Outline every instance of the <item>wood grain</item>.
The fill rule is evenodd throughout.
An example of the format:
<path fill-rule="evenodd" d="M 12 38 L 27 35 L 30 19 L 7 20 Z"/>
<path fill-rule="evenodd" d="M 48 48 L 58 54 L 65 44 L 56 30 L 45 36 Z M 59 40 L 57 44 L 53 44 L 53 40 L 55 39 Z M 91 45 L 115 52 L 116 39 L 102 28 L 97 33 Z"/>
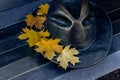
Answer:
<path fill-rule="evenodd" d="M 0 69 L 0 80 L 8 80 L 10 78 L 20 74 L 21 73 L 25 72 L 26 71 L 34 68 L 44 64 L 48 61 L 44 59 L 43 56 L 37 55 L 35 55 L 31 57 L 26 57 L 19 60 L 8 65 L 1 68 Z"/>

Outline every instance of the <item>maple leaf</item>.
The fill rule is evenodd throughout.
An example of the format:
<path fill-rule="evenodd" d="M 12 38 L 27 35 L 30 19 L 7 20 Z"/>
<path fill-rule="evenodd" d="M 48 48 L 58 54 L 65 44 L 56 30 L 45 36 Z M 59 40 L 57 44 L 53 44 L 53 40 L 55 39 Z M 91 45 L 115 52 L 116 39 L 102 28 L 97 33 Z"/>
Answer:
<path fill-rule="evenodd" d="M 44 38 L 49 36 L 51 34 L 47 31 L 43 32 L 45 31 L 43 30 L 39 32 L 37 32 L 31 29 L 25 28 L 23 28 L 23 33 L 17 37 L 21 40 L 27 39 L 26 43 L 27 41 L 28 43 L 30 46 L 30 47 L 35 45 L 35 44 L 41 40 L 41 38 Z"/>
<path fill-rule="evenodd" d="M 55 52 L 60 53 L 61 53 L 62 49 L 62 46 L 58 44 L 60 41 L 60 39 L 56 39 L 52 40 L 54 39 L 47 40 L 41 39 L 42 40 L 35 45 L 39 47 L 35 49 L 36 51 L 42 54 L 44 54 L 44 55 L 47 59 L 51 60 L 56 56 Z"/>
<path fill-rule="evenodd" d="M 49 8 L 49 4 L 43 4 L 39 6 L 39 11 L 38 9 L 37 15 L 41 15 L 45 14 L 45 16 L 48 12 Z"/>
<path fill-rule="evenodd" d="M 73 66 L 77 63 L 80 62 L 79 59 L 79 57 L 74 56 L 79 54 L 79 53 L 75 48 L 71 48 L 70 50 L 70 46 L 71 45 L 67 46 L 63 49 L 62 53 L 58 56 L 57 61 L 58 63 L 59 61 L 60 66 L 64 68 L 65 69 L 67 68 L 69 61 Z"/>
<path fill-rule="evenodd" d="M 27 26 L 33 27 L 34 26 L 38 29 L 42 29 L 43 25 L 43 24 L 46 20 L 46 17 L 40 16 L 36 16 L 36 17 L 31 14 L 30 14 L 25 17 L 28 19 L 25 20 L 27 24 Z"/>

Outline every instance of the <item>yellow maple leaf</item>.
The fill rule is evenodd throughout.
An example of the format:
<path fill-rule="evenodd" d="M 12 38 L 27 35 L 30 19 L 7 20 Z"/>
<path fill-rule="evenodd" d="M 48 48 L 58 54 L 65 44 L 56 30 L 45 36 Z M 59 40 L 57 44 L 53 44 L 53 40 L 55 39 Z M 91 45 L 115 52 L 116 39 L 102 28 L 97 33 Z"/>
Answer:
<path fill-rule="evenodd" d="M 62 53 L 58 56 L 57 61 L 58 63 L 59 61 L 60 66 L 64 68 L 65 69 L 67 68 L 69 61 L 73 66 L 77 63 L 80 62 L 79 57 L 74 56 L 79 54 L 79 53 L 75 48 L 71 48 L 70 50 L 70 46 L 71 45 L 67 46 L 63 49 Z"/>
<path fill-rule="evenodd" d="M 27 26 L 33 27 L 34 26 L 38 29 L 42 29 L 43 25 L 43 24 L 46 20 L 46 17 L 40 16 L 36 16 L 36 17 L 31 14 L 30 14 L 25 17 L 28 19 L 25 20 L 27 24 Z"/>
<path fill-rule="evenodd" d="M 51 39 L 50 40 L 40 39 L 42 40 L 35 45 L 39 47 L 35 49 L 36 51 L 42 54 L 44 54 L 44 55 L 47 59 L 51 60 L 56 56 L 55 52 L 60 53 L 61 53 L 62 49 L 62 46 L 58 44 L 60 41 L 60 39 L 53 39 L 55 40 Z"/>
<path fill-rule="evenodd" d="M 27 41 L 28 43 L 30 46 L 30 47 L 35 45 L 35 44 L 41 40 L 41 38 L 44 38 L 49 36 L 51 34 L 47 31 L 43 32 L 45 31 L 43 30 L 39 32 L 37 32 L 31 29 L 25 28 L 23 28 L 23 33 L 18 36 L 19 39 L 22 40 L 27 39 L 26 43 Z"/>
<path fill-rule="evenodd" d="M 47 15 L 49 8 L 50 7 L 49 4 L 43 4 L 39 6 L 39 11 L 38 9 L 37 15 L 43 15 L 43 14 Z"/>

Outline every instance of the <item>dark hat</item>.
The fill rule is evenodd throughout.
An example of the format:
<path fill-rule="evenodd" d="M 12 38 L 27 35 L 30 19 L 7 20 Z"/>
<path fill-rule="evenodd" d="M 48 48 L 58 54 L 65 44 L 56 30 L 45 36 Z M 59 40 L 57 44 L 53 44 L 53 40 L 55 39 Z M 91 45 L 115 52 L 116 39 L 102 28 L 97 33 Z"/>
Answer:
<path fill-rule="evenodd" d="M 75 65 L 74 67 L 73 67 L 70 63 L 68 67 L 74 68 L 82 68 L 91 66 L 97 63 L 103 59 L 107 54 L 109 50 L 111 43 L 112 37 L 112 33 L 111 24 L 107 15 L 104 10 L 95 3 L 91 3 L 86 0 L 53 0 L 50 7 L 47 19 L 47 23 L 46 26 L 45 26 L 54 38 L 58 38 L 62 39 L 61 42 L 62 45 L 66 45 L 71 44 L 72 47 L 76 47 L 77 49 L 80 53 L 79 55 L 81 62 Z M 55 57 L 52 61 L 56 63 L 57 63 L 56 59 Z"/>

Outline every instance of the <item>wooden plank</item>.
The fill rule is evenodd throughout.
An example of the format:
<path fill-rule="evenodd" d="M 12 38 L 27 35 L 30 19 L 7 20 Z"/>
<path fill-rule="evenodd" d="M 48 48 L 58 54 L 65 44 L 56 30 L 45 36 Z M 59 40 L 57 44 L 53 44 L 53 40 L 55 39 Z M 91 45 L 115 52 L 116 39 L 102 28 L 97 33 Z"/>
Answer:
<path fill-rule="evenodd" d="M 25 5 L 26 4 L 32 3 L 33 2 L 38 0 L 26 0 L 28 1 L 22 0 L 11 0 L 13 1 L 5 0 L 0 0 L 0 12 L 3 11 L 13 8 Z"/>
<path fill-rule="evenodd" d="M 108 13 L 115 12 L 113 11 L 117 9 L 120 8 L 120 0 L 115 0 L 117 1 L 113 1 L 103 6 L 106 12 Z M 105 0 L 108 1 L 110 0 Z"/>
<path fill-rule="evenodd" d="M 118 10 L 113 12 L 109 14 L 108 14 L 112 22 L 117 20 L 120 19 L 120 9 Z"/>
<path fill-rule="evenodd" d="M 12 36 L 2 40 L 0 40 L 0 54 L 1 56 L 4 52 L 5 54 L 5 51 L 7 51 L 11 49 L 19 46 L 25 44 L 25 42 L 18 39 L 17 36 L 19 35 L 15 35 L 13 36 Z"/>
<path fill-rule="evenodd" d="M 12 78 L 8 79 L 9 80 L 51 80 L 56 77 L 60 75 L 69 71 L 70 70 L 64 70 L 58 67 L 58 65 L 54 65 L 56 64 L 49 62 L 51 63 L 44 64 L 46 65 L 40 66 L 25 72 Z"/>
<path fill-rule="evenodd" d="M 8 65 L 1 68 L 0 69 L 0 80 L 8 80 L 8 79 L 17 75 L 31 69 L 37 67 L 46 63 L 48 61 L 42 57 L 44 56 L 36 55 L 35 55 L 31 57 L 26 57 L 22 59 Z"/>
<path fill-rule="evenodd" d="M 15 24 L 10 25 L 1 29 L 0 30 L 0 40 L 2 40 L 15 35 L 20 34 L 21 30 L 22 27 L 26 26 L 26 23 L 24 21 L 20 21 L 22 22 L 19 22 Z M 16 35 L 16 37 L 17 37 L 17 36 Z"/>
<path fill-rule="evenodd" d="M 110 3 L 114 1 L 115 0 L 96 0 L 98 4 L 102 5 L 105 6 L 103 5 L 108 5 Z"/>
<path fill-rule="evenodd" d="M 15 61 L 27 56 L 31 53 L 30 48 L 26 45 L 22 45 L 16 48 L 14 48 L 10 50 L 3 52 L 1 56 L 0 54 L 0 67 L 4 66 Z"/>
<path fill-rule="evenodd" d="M 113 34 L 116 34 L 120 32 L 120 19 L 117 20 L 113 22 L 112 23 L 113 30 Z"/>
<path fill-rule="evenodd" d="M 32 68 L 36 67 L 38 64 L 34 64 L 36 63 L 32 61 L 31 60 L 29 57 L 25 57 L 27 58 L 24 58 L 20 60 L 10 64 L 2 68 L 0 68 L 0 80 L 8 80 L 8 78 L 11 78 L 9 77 L 17 75 L 23 72 Z M 29 64 L 30 64 L 30 65 L 29 66 Z"/>
<path fill-rule="evenodd" d="M 98 4 L 102 4 L 101 5 L 109 16 L 112 22 L 118 20 L 120 17 L 120 13 L 119 15 L 120 11 L 120 7 L 119 3 L 120 5 L 120 0 L 115 0 L 117 1 L 111 0 L 105 0 L 107 1 L 101 0 L 97 0 Z"/>
<path fill-rule="evenodd" d="M 116 0 L 115 2 L 114 0 L 107 0 L 105 1 L 103 0 L 101 1 L 101 0 L 98 0 L 98 4 L 99 2 L 103 3 L 104 5 L 101 6 L 103 7 L 107 14 L 108 14 L 111 20 L 112 21 L 118 20 L 120 18 L 120 14 L 119 14 L 120 13 L 120 5 L 119 4 L 120 4 L 120 0 Z M 105 4 L 104 4 L 105 3 Z"/>

